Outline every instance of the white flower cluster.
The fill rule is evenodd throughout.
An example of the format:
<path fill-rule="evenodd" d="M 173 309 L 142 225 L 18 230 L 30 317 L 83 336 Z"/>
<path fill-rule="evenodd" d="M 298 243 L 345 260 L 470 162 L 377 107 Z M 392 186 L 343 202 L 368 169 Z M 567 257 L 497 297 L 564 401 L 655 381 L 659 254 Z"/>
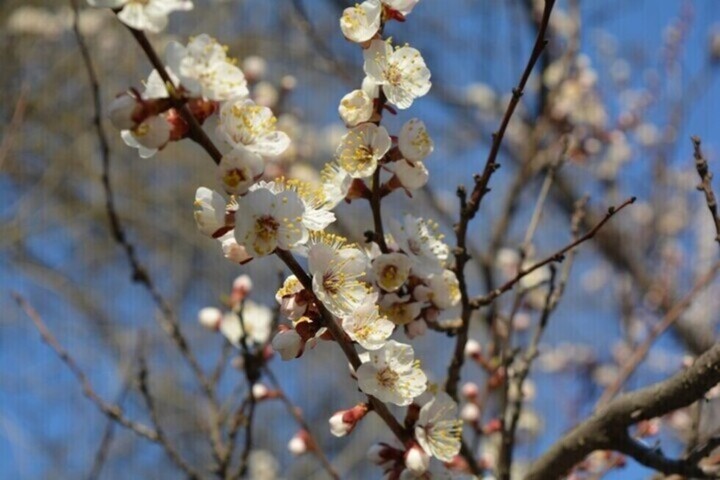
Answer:
<path fill-rule="evenodd" d="M 157 33 L 164 30 L 168 22 L 168 15 L 174 11 L 185 11 L 193 9 L 193 4 L 191 0 L 87 0 L 91 6 L 98 7 L 110 8 L 118 10 L 118 18 L 125 24 L 134 29 Z"/>

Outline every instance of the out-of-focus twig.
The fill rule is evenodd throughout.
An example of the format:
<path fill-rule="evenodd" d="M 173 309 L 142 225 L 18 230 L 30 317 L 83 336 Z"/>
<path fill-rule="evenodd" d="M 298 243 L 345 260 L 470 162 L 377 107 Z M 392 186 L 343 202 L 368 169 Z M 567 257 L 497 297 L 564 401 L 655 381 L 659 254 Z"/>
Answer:
<path fill-rule="evenodd" d="M 67 366 L 80 383 L 84 394 L 104 415 L 143 438 L 156 443 L 159 441 L 158 433 L 150 427 L 141 423 L 128 419 L 118 405 L 108 403 L 99 396 L 85 374 L 73 358 L 60 344 L 46 325 L 36 310 L 20 294 L 12 293 L 13 298 L 31 320 L 45 343 L 49 345 Z"/>
<path fill-rule="evenodd" d="M 696 135 L 691 138 L 693 144 L 694 156 L 696 169 L 701 181 L 697 188 L 704 193 L 707 206 L 711 214 L 715 226 L 716 234 L 715 240 L 720 244 L 720 218 L 718 215 L 718 209 L 717 200 L 712 185 L 712 180 L 713 176 L 710 171 L 707 159 L 704 156 L 701 149 L 701 139 Z"/>

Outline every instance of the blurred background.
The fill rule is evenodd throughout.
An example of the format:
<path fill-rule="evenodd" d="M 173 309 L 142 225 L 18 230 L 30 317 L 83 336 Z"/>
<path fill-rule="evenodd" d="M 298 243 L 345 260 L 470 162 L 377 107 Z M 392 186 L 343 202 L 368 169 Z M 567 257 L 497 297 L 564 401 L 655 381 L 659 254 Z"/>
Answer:
<path fill-rule="evenodd" d="M 549 45 L 506 136 L 498 173 L 468 236 L 477 255 L 468 267 L 472 295 L 486 293 L 488 270 L 499 282 L 522 241 L 548 166 L 557 159 L 559 142 L 568 141 L 567 157 L 554 182 L 533 246 L 535 257 L 542 258 L 570 241 L 570 214 L 575 200 L 589 194 L 587 229 L 610 206 L 636 195 L 639 202 L 613 220 L 597 238 L 581 247 L 564 296 L 548 327 L 531 381 L 516 456 L 519 470 L 588 413 L 633 350 L 651 335 L 652 328 L 716 260 L 715 234 L 697 180 L 689 135 L 700 135 L 711 170 L 718 171 L 720 148 L 720 11 L 713 0 L 559 1 L 552 18 Z M 88 77 L 72 30 L 73 10 L 63 1 L 3 0 L 0 9 L 0 309 L 0 478 L 177 478 L 178 472 L 159 447 L 115 426 L 85 398 L 75 378 L 45 344 L 9 293 L 14 290 L 29 301 L 87 374 L 100 396 L 121 405 L 131 419 L 148 420 L 135 380 L 137 344 L 142 335 L 149 358 L 150 379 L 162 421 L 186 459 L 201 467 L 211 462 L 206 423 L 208 406 L 186 365 L 157 322 L 158 312 L 147 291 L 132 281 L 126 257 L 110 233 Z M 491 137 L 533 46 L 541 2 L 520 0 L 422 0 L 405 23 L 389 23 L 386 34 L 421 51 L 432 73 L 433 90 L 395 118 L 385 116 L 392 134 L 410 117 L 422 118 L 435 142 L 435 151 L 427 161 L 431 184 L 410 199 L 397 192 L 386 202 L 385 214 L 396 217 L 406 212 L 437 219 L 451 244 L 458 208 L 454 189 L 482 169 Z M 347 0 L 196 0 L 193 12 L 172 14 L 168 30 L 150 38 L 160 52 L 168 42 L 207 32 L 228 46 L 241 65 L 258 67 L 253 94 L 278 112 L 280 128 L 293 138 L 293 147 L 276 163 L 274 172 L 311 178 L 332 156 L 344 128 L 336 112 L 339 99 L 362 82 L 362 55 L 357 46 L 344 40 L 337 22 Z M 117 131 L 106 121 L 111 149 L 111 176 L 118 213 L 129 240 L 160 291 L 170 301 L 198 360 L 209 372 L 222 356 L 224 338 L 199 326 L 196 313 L 204 306 L 220 306 L 235 277 L 246 272 L 256 284 L 250 298 L 273 308 L 282 266 L 274 257 L 240 266 L 225 261 L 217 243 L 197 232 L 191 211 L 197 186 L 217 188 L 214 169 L 204 151 L 189 141 L 172 144 L 151 159 L 142 159 L 122 142 Z M 338 348 L 324 343 L 290 364 L 274 358 L 269 364 L 290 399 L 298 405 L 343 478 L 380 478 L 380 469 L 365 462 L 366 447 L 391 435 L 374 417 L 346 439 L 334 439 L 326 426 L 330 413 L 360 401 Z M 148 61 L 110 11 L 90 9 L 83 4 L 79 22 L 96 68 L 104 105 L 129 86 L 141 87 L 150 70 Z M 701 292 L 673 329 L 659 338 L 625 388 L 634 389 L 678 372 L 686 355 L 697 355 L 713 341 L 720 288 L 716 281 Z M 257 470 L 253 478 L 325 478 L 314 456 L 293 457 L 285 447 L 298 428 L 281 403 L 269 400 L 258 405 L 255 443 Z M 433 331 L 413 343 L 433 381 L 442 383 L 455 341 Z M 667 454 L 680 453 L 695 423 L 690 410 L 679 412 L 648 428 Z M 364 203 L 339 206 L 337 229 L 359 240 L 373 221 Z M 245 396 L 244 375 L 228 363 L 219 385 L 219 395 L 233 406 Z M 650 478 L 650 471 L 631 463 L 619 469 L 602 462 L 586 478 Z M 520 345 L 528 340 L 523 327 L 538 320 L 538 304 L 530 294 L 515 317 Z M 716 399 L 702 408 L 701 436 L 720 428 Z M 497 440 L 467 431 L 469 440 L 490 464 Z M 470 361 L 463 370 L 463 380 L 485 385 L 487 374 Z M 473 322 L 472 337 L 485 346 L 489 339 L 481 311 Z M 496 303 L 495 314 L 509 314 L 511 295 Z M 497 414 L 490 400 L 482 414 L 483 425 Z M 109 437 L 106 460 L 98 461 L 101 439 Z"/>

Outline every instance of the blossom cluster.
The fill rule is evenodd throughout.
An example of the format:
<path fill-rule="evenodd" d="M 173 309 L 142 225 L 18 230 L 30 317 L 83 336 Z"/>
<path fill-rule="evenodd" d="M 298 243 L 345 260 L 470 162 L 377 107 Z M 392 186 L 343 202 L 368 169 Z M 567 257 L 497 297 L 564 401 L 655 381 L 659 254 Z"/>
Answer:
<path fill-rule="evenodd" d="M 385 470 L 404 478 L 414 478 L 445 469 L 430 463 L 431 457 L 448 464 L 459 454 L 462 425 L 454 399 L 430 387 L 412 346 L 392 337 L 400 330 L 411 340 L 439 322 L 441 313 L 460 303 L 459 282 L 449 264 L 450 252 L 436 223 L 410 215 L 388 221 L 388 233 L 380 226 L 367 244 L 357 244 L 327 231 L 337 219 L 334 210 L 343 202 L 366 200 L 379 210 L 379 201 L 396 190 L 410 194 L 427 183 L 429 174 L 424 163 L 435 147 L 423 121 L 411 117 L 394 136 L 381 123 L 384 112 L 396 115 L 431 90 L 430 73 L 419 51 L 407 45 L 395 46 L 382 36 L 387 21 L 404 22 L 419 0 L 368 0 L 344 11 L 339 23 L 344 36 L 362 48 L 365 76 L 360 87 L 341 98 L 337 112 L 347 128 L 335 152 L 335 158 L 324 166 L 317 182 L 275 175 L 267 167 L 290 147 L 290 135 L 278 128 L 275 112 L 260 101 L 251 86 L 253 75 L 226 54 L 228 49 L 206 34 L 193 37 L 186 45 L 170 42 L 165 53 L 165 70 L 151 72 L 142 92 L 132 90 L 119 96 L 110 107 L 110 116 L 127 145 L 137 148 L 141 157 L 150 157 L 170 143 L 190 136 L 187 111 L 218 145 L 221 157 L 216 168 L 217 181 L 224 194 L 206 186 L 196 189 L 194 217 L 199 231 L 218 241 L 226 258 L 237 265 L 270 255 L 306 257 L 307 273 L 289 276 L 275 295 L 281 315 L 290 323 L 277 327 L 271 346 L 285 361 L 298 357 L 322 340 L 346 341 L 334 336 L 327 322 L 335 322 L 346 339 L 365 350 L 358 355 L 362 363 L 351 371 L 361 391 L 381 401 L 414 409 L 416 417 L 405 422 L 415 438 L 407 445 L 382 447 L 375 455 Z M 199 321 L 208 328 L 220 331 L 232 344 L 266 346 L 273 332 L 270 310 L 245 299 L 250 287 L 245 276 L 235 281 L 227 313 L 211 306 L 199 312 Z M 157 16 L 188 7 L 189 1 L 151 0 L 144 2 L 103 2 L 93 0 L 93 5 L 113 7 L 130 27 L 155 31 L 163 27 Z M 337 436 L 347 435 L 370 409 L 362 404 L 331 417 L 331 429 Z"/>

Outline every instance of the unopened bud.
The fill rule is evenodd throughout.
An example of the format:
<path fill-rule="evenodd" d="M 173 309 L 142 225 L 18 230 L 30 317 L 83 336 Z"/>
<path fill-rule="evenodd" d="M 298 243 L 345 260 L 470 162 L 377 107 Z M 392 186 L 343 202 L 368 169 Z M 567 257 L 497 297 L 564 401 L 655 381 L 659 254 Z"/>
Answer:
<path fill-rule="evenodd" d="M 274 337 L 272 341 L 272 348 L 281 355 L 282 360 L 290 360 L 298 357 L 302 352 L 303 341 L 299 334 L 293 329 L 288 329 L 283 331 L 279 331 Z"/>
<path fill-rule="evenodd" d="M 408 338 L 413 339 L 417 337 L 425 335 L 428 329 L 426 321 L 421 318 L 412 322 L 405 326 L 406 336 L 407 334 Z"/>
<path fill-rule="evenodd" d="M 403 452 L 385 443 L 376 443 L 369 448 L 366 456 L 368 460 L 377 465 L 382 465 L 390 461 L 398 460 L 402 458 Z"/>
<path fill-rule="evenodd" d="M 411 472 L 416 475 L 423 475 L 428 470 L 430 462 L 430 456 L 418 445 L 414 445 L 405 453 L 405 467 Z"/>
<path fill-rule="evenodd" d="M 254 399 L 258 401 L 268 398 L 269 389 L 264 384 L 260 383 L 255 383 L 252 388 L 252 394 Z"/>
<path fill-rule="evenodd" d="M 206 328 L 210 330 L 216 330 L 218 329 L 223 316 L 222 312 L 218 308 L 212 307 L 205 307 L 199 311 L 198 316 L 198 320 L 201 325 Z"/>
<path fill-rule="evenodd" d="M 368 413 L 368 408 L 367 404 L 361 403 L 350 409 L 338 411 L 329 419 L 330 429 L 332 434 L 337 437 L 342 437 L 350 433 L 364 416 Z"/>
<path fill-rule="evenodd" d="M 473 339 L 469 339 L 466 344 L 464 352 L 466 356 L 475 359 L 481 355 L 482 349 L 480 343 Z"/>
<path fill-rule="evenodd" d="M 235 304 L 239 303 L 246 298 L 249 293 L 252 289 L 253 283 L 251 279 L 248 275 L 244 274 L 237 277 L 233 282 L 231 296 L 231 301 Z"/>
<path fill-rule="evenodd" d="M 476 404 L 472 403 L 466 403 L 462 408 L 460 413 L 460 417 L 465 421 L 469 423 L 474 423 L 479 419 L 480 415 L 480 408 Z"/>
<path fill-rule="evenodd" d="M 305 430 L 301 430 L 294 435 L 291 439 L 288 444 L 288 448 L 291 453 L 295 456 L 299 456 L 310 451 L 308 439 L 309 440 L 308 434 Z"/>
<path fill-rule="evenodd" d="M 476 383 L 471 382 L 467 382 L 463 384 L 461 390 L 462 394 L 466 399 L 471 400 L 476 399 L 479 393 L 479 388 Z"/>
<path fill-rule="evenodd" d="M 115 127 L 121 130 L 131 130 L 136 126 L 136 122 L 133 119 L 138 103 L 137 99 L 126 93 L 118 96 L 111 102 L 108 108 L 108 115 L 111 122 Z"/>

